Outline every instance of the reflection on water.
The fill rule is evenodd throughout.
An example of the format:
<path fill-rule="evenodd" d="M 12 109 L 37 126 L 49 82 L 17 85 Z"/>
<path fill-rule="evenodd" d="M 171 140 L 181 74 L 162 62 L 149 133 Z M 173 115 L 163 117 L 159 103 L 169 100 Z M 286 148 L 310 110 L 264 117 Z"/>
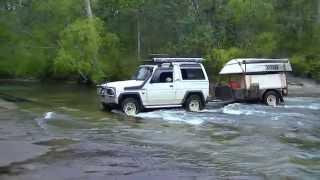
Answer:
<path fill-rule="evenodd" d="M 221 179 L 317 179 L 320 175 L 320 98 L 310 98 L 290 97 L 286 99 L 286 105 L 277 107 L 267 107 L 262 105 L 234 103 L 221 108 L 213 109 L 208 108 L 198 113 L 192 113 L 179 109 L 159 110 L 141 113 L 135 117 L 128 118 L 117 112 L 110 113 L 98 111 L 97 100 L 95 90 L 70 84 L 58 85 L 31 85 L 12 84 L 0 86 L 0 91 L 32 100 L 34 102 L 24 102 L 18 103 L 19 109 L 2 113 L 0 117 L 0 129 L 1 139 L 14 140 L 21 140 L 51 147 L 52 151 L 44 156 L 13 166 L 11 173 L 1 176 L 5 179 L 40 179 L 45 176 L 54 179 L 102 179 L 106 177 L 119 179 Z"/>

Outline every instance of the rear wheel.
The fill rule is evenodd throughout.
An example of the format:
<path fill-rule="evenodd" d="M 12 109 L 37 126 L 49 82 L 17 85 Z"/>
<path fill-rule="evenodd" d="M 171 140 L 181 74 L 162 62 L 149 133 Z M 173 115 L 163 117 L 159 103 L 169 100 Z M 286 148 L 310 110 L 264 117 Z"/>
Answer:
<path fill-rule="evenodd" d="M 186 101 L 185 106 L 186 110 L 192 112 L 198 112 L 204 108 L 204 107 L 201 97 L 198 95 L 192 95 L 188 97 Z"/>
<path fill-rule="evenodd" d="M 264 103 L 269 106 L 277 106 L 280 102 L 280 96 L 278 95 L 279 94 L 273 91 L 268 91 L 264 96 Z"/>
<path fill-rule="evenodd" d="M 122 109 L 122 110 L 125 114 L 129 116 L 133 116 L 137 114 L 141 111 L 141 107 L 140 104 L 137 99 L 133 98 L 128 98 L 124 99 L 121 105 Z"/>

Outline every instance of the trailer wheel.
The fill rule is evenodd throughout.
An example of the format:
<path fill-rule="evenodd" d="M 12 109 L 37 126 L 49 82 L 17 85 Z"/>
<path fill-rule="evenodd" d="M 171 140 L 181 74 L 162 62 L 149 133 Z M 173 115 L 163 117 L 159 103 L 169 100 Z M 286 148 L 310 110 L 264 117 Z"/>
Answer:
<path fill-rule="evenodd" d="M 278 94 L 279 93 L 277 93 L 273 91 L 268 91 L 264 96 L 264 103 L 269 106 L 277 106 L 280 102 L 280 98 Z"/>
<path fill-rule="evenodd" d="M 198 95 L 192 95 L 188 97 L 186 101 L 185 106 L 186 110 L 192 112 L 198 112 L 204 108 L 202 100 L 200 96 Z"/>
<path fill-rule="evenodd" d="M 133 116 L 137 114 L 141 111 L 141 107 L 140 104 L 136 98 L 130 98 L 132 97 L 124 99 L 122 103 L 121 104 L 122 110 L 125 114 L 129 116 Z"/>

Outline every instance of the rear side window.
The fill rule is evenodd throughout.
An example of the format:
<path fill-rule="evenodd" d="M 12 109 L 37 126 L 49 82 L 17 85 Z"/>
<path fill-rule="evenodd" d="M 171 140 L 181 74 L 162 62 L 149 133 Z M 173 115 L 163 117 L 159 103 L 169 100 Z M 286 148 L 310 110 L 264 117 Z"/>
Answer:
<path fill-rule="evenodd" d="M 181 69 L 182 77 L 183 80 L 205 80 L 205 77 L 203 73 L 202 69 L 198 68 L 187 68 L 185 69 Z"/>

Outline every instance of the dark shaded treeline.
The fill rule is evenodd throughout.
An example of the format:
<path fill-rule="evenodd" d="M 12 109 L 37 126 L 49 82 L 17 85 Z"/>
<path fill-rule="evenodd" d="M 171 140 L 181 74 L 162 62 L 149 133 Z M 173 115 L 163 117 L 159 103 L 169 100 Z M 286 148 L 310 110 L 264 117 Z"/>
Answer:
<path fill-rule="evenodd" d="M 296 74 L 320 80 L 320 4 L 318 0 L 181 0 L 70 0 L 0 0 L 0 77 L 25 77 L 60 79 L 79 78 L 89 81 L 98 81 L 104 78 L 111 80 L 127 78 L 139 63 L 151 53 L 163 53 L 178 56 L 201 56 L 207 59 L 206 66 L 213 79 L 223 64 L 231 58 L 242 57 L 263 57 L 267 58 L 282 57 L 290 57 Z"/>

